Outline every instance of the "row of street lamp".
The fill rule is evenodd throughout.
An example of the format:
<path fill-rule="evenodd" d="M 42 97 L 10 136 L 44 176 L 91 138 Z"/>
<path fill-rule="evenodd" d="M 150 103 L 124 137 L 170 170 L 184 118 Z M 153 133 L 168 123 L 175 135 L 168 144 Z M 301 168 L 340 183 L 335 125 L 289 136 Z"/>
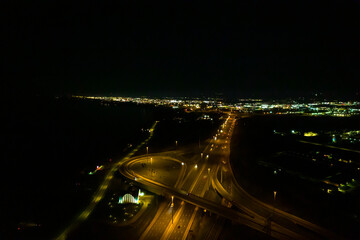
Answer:
<path fill-rule="evenodd" d="M 147 156 L 148 154 L 149 148 L 150 147 L 146 146 Z M 178 145 L 178 141 L 176 139 L 175 144 L 176 148 Z"/>
<path fill-rule="evenodd" d="M 278 191 L 273 191 L 273 201 L 274 199 L 273 208 L 273 215 L 275 211 L 275 203 L 277 192 Z M 171 200 L 172 216 L 172 225 L 173 223 L 173 217 L 174 201 L 174 196 L 171 196 Z M 211 170 L 212 169 L 208 168 L 208 172 L 209 180 L 210 182 L 210 174 Z M 201 151 L 201 159 L 203 159 L 204 155 L 203 151 L 202 153 Z M 175 141 L 175 143 L 176 149 L 178 145 L 178 141 Z M 216 142 L 217 138 L 217 133 L 215 137 L 214 135 L 214 139 Z M 196 163 L 194 167 L 196 170 L 198 167 L 198 166 Z M 148 153 L 148 147 L 146 147 L 147 151 L 147 155 Z M 206 158 L 209 158 L 209 155 L 206 155 Z M 182 165 L 184 165 L 184 162 L 182 162 Z M 209 187 L 210 189 L 210 185 L 209 183 Z M 223 132 L 223 130 L 220 131 Z M 218 131 L 219 133 L 219 130 Z"/>
<path fill-rule="evenodd" d="M 171 196 L 171 200 L 172 216 L 172 225 L 173 223 L 173 213 L 174 203 L 173 199 L 174 201 L 174 196 Z M 149 156 L 149 148 L 147 145 L 146 149 L 147 153 L 147 159 Z M 209 181 L 210 179 L 210 173 L 211 169 L 209 168 L 208 167 L 208 171 Z M 176 149 L 178 145 L 178 141 L 176 139 L 175 144 Z M 196 163 L 194 167 L 196 170 L 198 167 L 198 166 Z M 202 151 L 201 154 L 201 159 L 202 159 L 204 155 Z M 217 138 L 217 137 L 215 136 L 214 138 L 216 142 Z M 184 162 L 181 162 L 182 166 L 184 166 Z M 206 155 L 206 158 L 209 158 L 209 155 Z M 152 163 L 152 157 L 151 159 L 151 165 Z M 209 187 L 210 189 L 210 184 Z"/>

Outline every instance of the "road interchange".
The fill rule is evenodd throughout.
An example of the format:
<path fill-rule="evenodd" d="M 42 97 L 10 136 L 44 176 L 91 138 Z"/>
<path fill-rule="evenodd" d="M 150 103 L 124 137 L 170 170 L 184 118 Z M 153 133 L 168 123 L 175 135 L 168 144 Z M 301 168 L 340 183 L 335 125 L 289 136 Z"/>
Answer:
<path fill-rule="evenodd" d="M 242 224 L 256 230 L 267 234 L 274 238 L 281 239 L 333 239 L 338 238 L 330 232 L 318 226 L 298 217 L 275 208 L 275 207 L 260 201 L 249 194 L 238 184 L 232 172 L 229 161 L 230 147 L 230 142 L 236 119 L 234 115 L 229 115 L 217 133 L 205 148 L 195 166 L 189 166 L 185 163 L 177 159 L 160 153 L 151 155 L 152 161 L 157 162 L 168 160 L 178 162 L 182 167 L 176 184 L 172 186 L 153 177 L 148 177 L 131 170 L 135 163 L 148 160 L 149 156 L 141 156 L 123 161 L 120 166 L 119 170 L 126 177 L 130 179 L 135 180 L 145 188 L 155 193 L 168 196 L 172 196 L 181 201 L 181 207 L 179 208 L 176 216 L 180 216 L 183 209 L 190 208 L 186 204 L 192 205 L 192 218 L 198 209 L 204 209 L 237 223 Z M 210 199 L 205 199 L 204 195 L 211 186 L 225 199 L 229 206 L 224 206 Z M 163 234 L 161 239 L 169 239 L 171 234 L 169 225 Z M 230 204 L 236 206 L 236 208 L 229 208 Z M 185 230 L 182 236 L 182 239 L 187 234 Z M 226 180 L 223 181 L 223 175 L 227 175 Z M 185 177 L 186 168 L 190 169 Z"/>

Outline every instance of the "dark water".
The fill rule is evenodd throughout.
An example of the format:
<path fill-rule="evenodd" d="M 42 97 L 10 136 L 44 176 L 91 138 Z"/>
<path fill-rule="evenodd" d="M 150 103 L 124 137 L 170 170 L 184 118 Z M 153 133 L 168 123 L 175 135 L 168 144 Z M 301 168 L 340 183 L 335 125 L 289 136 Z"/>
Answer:
<path fill-rule="evenodd" d="M 13 236 L 9 233 L 18 227 L 19 222 L 32 222 L 42 224 L 42 228 L 64 221 L 69 218 L 69 212 L 74 212 L 74 203 L 78 201 L 74 192 L 79 178 L 90 170 L 94 170 L 96 166 L 122 156 L 128 143 L 135 144 L 148 135 L 140 129 L 150 127 L 156 118 L 164 114 L 167 110 L 150 106 L 125 103 L 117 104 L 110 104 L 97 101 L 89 101 L 64 98 L 38 98 L 9 100 L 3 112 L 5 121 L 4 130 L 1 135 L 3 148 L 1 159 L 1 215 L 0 238 Z"/>

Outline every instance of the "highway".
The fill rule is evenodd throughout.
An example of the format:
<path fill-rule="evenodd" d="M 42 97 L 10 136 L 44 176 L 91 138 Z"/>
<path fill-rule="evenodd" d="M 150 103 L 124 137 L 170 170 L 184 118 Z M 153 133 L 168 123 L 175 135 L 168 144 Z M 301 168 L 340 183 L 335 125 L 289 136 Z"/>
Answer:
<path fill-rule="evenodd" d="M 230 162 L 228 161 L 222 166 L 218 166 L 215 177 L 212 182 L 219 193 L 223 195 L 235 205 L 246 212 L 258 217 L 263 217 L 269 223 L 267 231 L 271 233 L 271 229 L 272 225 L 277 224 L 288 229 L 290 229 L 294 232 L 298 233 L 303 237 L 307 239 L 334 239 L 339 237 L 326 230 L 305 220 L 280 210 L 268 204 L 263 203 L 249 194 L 239 185 L 234 176 L 231 167 Z M 217 172 L 222 169 L 226 169 L 223 174 L 227 176 L 227 184 L 222 184 L 224 188 L 221 188 L 218 179 L 222 177 Z M 234 127 L 235 122 L 234 119 L 229 130 L 226 130 L 228 136 L 231 135 Z M 274 195 L 274 201 L 276 204 L 276 195 Z M 224 145 L 230 149 L 230 145 Z M 226 186 L 228 186 L 226 191 Z"/>
<path fill-rule="evenodd" d="M 147 139 L 146 139 L 138 145 L 129 153 L 125 157 L 114 163 L 110 170 L 106 174 L 104 179 L 101 183 L 98 188 L 94 193 L 89 204 L 73 219 L 73 221 L 54 239 L 59 240 L 65 240 L 68 236 L 76 227 L 87 219 L 93 211 L 97 205 L 104 197 L 107 191 L 111 181 L 113 178 L 115 172 L 122 163 L 129 160 L 136 152 L 149 142 L 152 137 L 158 121 L 156 121 L 152 126 L 149 131 L 150 133 Z"/>
<path fill-rule="evenodd" d="M 145 156 L 139 158 L 123 161 L 120 166 L 121 174 L 140 183 L 149 190 L 163 195 L 172 196 L 177 200 L 174 203 L 173 215 L 174 223 L 170 220 L 172 216 L 169 211 L 171 208 L 170 202 L 163 209 L 159 209 L 157 216 L 160 219 L 165 218 L 164 222 L 158 227 L 160 220 L 154 219 L 140 239 L 153 239 L 154 236 L 161 236 L 161 239 L 186 239 L 193 221 L 198 217 L 200 210 L 205 209 L 218 215 L 249 227 L 278 239 L 334 239 L 339 238 L 330 232 L 318 226 L 300 218 L 280 210 L 260 201 L 249 194 L 237 183 L 233 174 L 229 161 L 230 147 L 230 143 L 236 120 L 234 115 L 230 115 L 223 124 L 195 162 L 183 163 L 182 161 L 171 159 L 182 164 L 183 170 L 179 171 L 180 177 L 177 179 L 176 184 L 171 184 L 167 181 L 160 181 L 162 169 L 157 169 L 158 176 L 148 176 L 135 171 L 132 167 L 139 161 L 144 161 Z M 221 205 L 214 199 L 204 197 L 210 188 L 210 184 L 224 199 L 228 206 Z M 152 161 L 157 162 L 163 161 L 168 157 L 161 154 L 151 155 Z M 220 230 L 214 225 L 212 231 L 220 232 Z M 235 204 L 236 209 L 228 207 Z"/>
<path fill-rule="evenodd" d="M 196 206 L 202 209 L 205 209 L 223 217 L 233 220 L 235 222 L 246 225 L 259 231 L 264 231 L 264 224 L 262 220 L 255 219 L 250 216 L 233 209 L 223 206 L 216 202 L 211 201 L 197 196 L 193 194 L 188 195 L 185 191 L 154 181 L 143 176 L 140 176 L 130 170 L 127 170 L 126 165 L 121 168 L 121 172 L 126 176 L 132 179 L 136 177 L 138 182 L 143 184 L 149 190 L 159 194 L 159 193 L 168 194 L 169 196 L 173 196 L 178 199 Z M 280 226 L 275 226 L 275 228 L 273 231 L 273 235 L 280 239 L 303 239 L 294 233 L 287 231 Z M 163 227 L 158 228 L 158 231 L 165 232 L 164 225 L 163 223 Z M 171 218 L 170 212 L 167 212 L 168 218 L 169 223 Z M 156 224 L 153 224 L 153 229 L 155 229 L 154 225 L 160 225 L 154 217 Z M 150 238 L 144 237 L 143 239 L 152 239 Z M 203 179 L 205 178 L 198 177 L 198 179 Z M 163 214 L 167 211 L 162 210 Z M 206 173 L 205 169 L 202 174 Z M 287 235 L 291 235 L 290 237 Z"/>
<path fill-rule="evenodd" d="M 198 208 L 181 199 L 182 201 L 178 203 L 175 203 L 173 208 L 169 205 L 164 209 L 159 209 L 158 214 L 153 220 L 149 227 L 145 230 L 140 239 L 157 239 L 160 235 L 162 239 L 185 239 L 188 234 L 197 214 Z M 141 176 L 138 171 L 133 177 L 136 177 L 141 181 L 145 180 L 159 186 L 159 185 L 165 187 L 182 190 L 182 193 L 188 193 L 202 197 L 208 188 L 210 183 L 210 172 L 206 166 L 207 158 L 203 155 L 198 156 L 198 161 L 204 161 L 195 165 L 198 167 L 192 166 L 185 179 L 183 174 L 187 166 L 188 165 L 180 161 L 181 168 L 178 180 L 174 186 L 172 186 L 171 181 L 164 181 L 160 182 L 163 175 L 167 175 L 165 171 L 158 175 L 158 181 L 154 181 L 154 176 L 146 174 Z M 151 155 L 150 158 L 157 163 L 171 160 L 174 161 L 178 161 L 176 159 L 166 156 L 155 156 Z M 134 172 L 132 166 L 137 163 L 144 162 L 145 158 L 140 158 L 128 162 L 126 166 L 128 172 Z M 210 147 L 209 143 L 205 150 Z M 179 203 L 180 207 L 176 208 Z M 126 176 L 129 173 L 125 173 Z M 149 156 L 146 157 L 148 160 Z"/>
<path fill-rule="evenodd" d="M 208 239 L 215 239 L 220 235 L 225 217 L 235 223 L 241 224 L 266 234 L 277 239 L 339 239 L 335 235 L 324 229 L 303 219 L 280 210 L 271 205 L 264 203 L 247 193 L 236 180 L 232 171 L 230 163 L 230 143 L 236 120 L 234 115 L 229 114 L 224 122 L 202 151 L 192 157 L 184 158 L 176 154 L 177 151 L 154 154 L 147 154 L 135 157 L 131 157 L 150 140 L 153 135 L 157 122 L 151 128 L 149 137 L 130 152 L 127 156 L 113 164 L 88 205 L 56 239 L 66 239 L 69 233 L 81 223 L 87 219 L 97 205 L 103 198 L 114 175 L 115 171 L 119 170 L 121 174 L 130 179 L 139 183 L 143 188 L 160 195 L 167 196 L 168 201 L 161 204 L 154 218 L 141 235 L 140 239 L 186 239 L 192 230 L 193 223 L 201 221 L 201 213 L 205 211 L 214 213 L 217 219 L 209 230 Z"/>

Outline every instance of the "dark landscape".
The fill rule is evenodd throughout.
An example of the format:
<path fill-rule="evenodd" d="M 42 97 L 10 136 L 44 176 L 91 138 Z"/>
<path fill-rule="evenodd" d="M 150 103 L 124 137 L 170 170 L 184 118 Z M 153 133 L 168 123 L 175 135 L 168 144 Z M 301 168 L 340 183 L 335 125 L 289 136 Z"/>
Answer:
<path fill-rule="evenodd" d="M 356 228 L 359 223 L 359 207 L 358 203 L 360 196 L 359 183 L 353 191 L 345 193 L 336 193 L 328 194 L 326 190 L 333 187 L 323 182 L 330 175 L 334 176 L 341 172 L 340 178 L 335 180 L 344 183 L 355 179 L 359 179 L 360 173 L 358 169 L 360 165 L 360 157 L 358 153 L 351 153 L 344 151 L 300 143 L 296 141 L 305 137 L 291 135 L 291 130 L 304 131 L 313 131 L 351 129 L 359 127 L 359 117 L 342 119 L 325 117 L 321 118 L 278 116 L 257 116 L 251 117 L 247 116 L 239 120 L 232 144 L 231 162 L 239 180 L 250 193 L 273 205 L 272 191 L 277 190 L 278 194 L 276 201 L 276 207 L 324 226 L 335 230 L 346 237 L 356 238 L 359 233 Z M 344 159 L 353 159 L 352 167 L 341 163 L 334 167 L 329 167 L 329 161 L 320 162 L 323 154 L 331 154 Z M 274 133 L 275 129 L 282 132 L 288 132 L 290 136 L 282 136 Z M 331 144 L 331 137 L 322 143 Z M 351 147 L 358 150 L 360 145 L 358 144 Z M 313 162 L 314 158 L 318 158 L 318 162 Z"/>
<path fill-rule="evenodd" d="M 52 1 L 6 1 L 1 2 L 1 55 L 0 60 L 1 118 L 0 185 L 0 240 L 110 240 L 115 239 L 164 240 L 201 240 L 264 239 L 291 240 L 360 239 L 360 80 L 360 0 L 252 0 L 219 2 L 187 1 Z"/>

